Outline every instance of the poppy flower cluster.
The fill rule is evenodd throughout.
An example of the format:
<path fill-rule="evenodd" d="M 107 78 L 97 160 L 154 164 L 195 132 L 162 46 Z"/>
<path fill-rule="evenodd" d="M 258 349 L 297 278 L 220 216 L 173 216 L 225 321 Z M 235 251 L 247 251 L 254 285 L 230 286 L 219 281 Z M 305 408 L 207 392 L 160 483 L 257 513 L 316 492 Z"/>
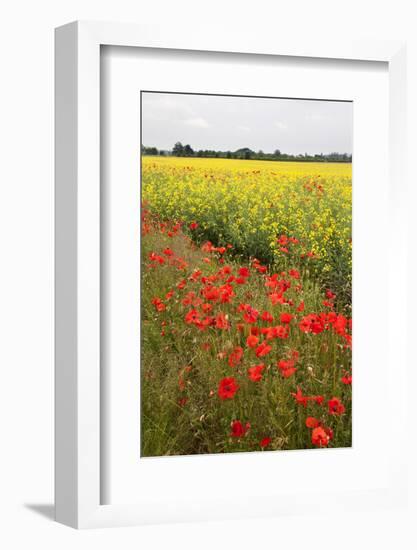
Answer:
<path fill-rule="evenodd" d="M 305 285 L 305 275 L 298 265 L 289 265 L 285 271 L 271 271 L 271 267 L 252 257 L 242 265 L 232 255 L 232 246 L 214 246 L 209 240 L 198 246 L 182 229 L 197 233 L 202 228 L 199 220 L 187 224 L 155 221 L 147 210 L 142 222 L 147 227 L 143 241 L 148 248 L 144 268 L 144 286 L 149 306 L 145 305 L 142 331 L 143 361 L 144 365 L 143 390 L 155 396 L 146 413 L 154 425 L 163 426 L 163 431 L 171 430 L 165 420 L 171 415 L 173 426 L 189 434 L 187 452 L 199 452 L 204 447 L 209 452 L 227 452 L 237 450 L 288 449 L 349 445 L 352 372 L 351 365 L 351 321 L 344 310 L 338 310 L 337 294 L 327 287 L 319 293 L 312 285 Z M 296 236 L 278 236 L 279 245 L 290 250 L 301 245 Z M 171 371 L 175 373 L 176 384 L 169 384 Z M 158 387 L 173 394 L 158 395 Z M 300 435 L 300 424 L 306 430 Z"/>

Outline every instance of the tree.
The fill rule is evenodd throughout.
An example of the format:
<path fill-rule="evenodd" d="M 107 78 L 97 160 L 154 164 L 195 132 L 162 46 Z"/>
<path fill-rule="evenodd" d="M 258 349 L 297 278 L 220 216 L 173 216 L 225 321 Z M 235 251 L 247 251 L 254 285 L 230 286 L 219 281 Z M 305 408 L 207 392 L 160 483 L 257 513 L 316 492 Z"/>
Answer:
<path fill-rule="evenodd" d="M 236 153 L 237 158 L 246 159 L 251 159 L 255 154 L 252 150 L 246 147 L 237 150 Z"/>
<path fill-rule="evenodd" d="M 142 145 L 141 148 L 142 155 L 158 155 L 158 149 L 155 147 L 146 147 Z"/>
<path fill-rule="evenodd" d="M 176 142 L 173 148 L 172 153 L 175 156 L 180 156 L 178 157 L 184 156 L 184 147 L 181 142 Z"/>
<path fill-rule="evenodd" d="M 188 143 L 183 149 L 183 155 L 187 157 L 194 156 L 194 152 L 190 145 Z"/>

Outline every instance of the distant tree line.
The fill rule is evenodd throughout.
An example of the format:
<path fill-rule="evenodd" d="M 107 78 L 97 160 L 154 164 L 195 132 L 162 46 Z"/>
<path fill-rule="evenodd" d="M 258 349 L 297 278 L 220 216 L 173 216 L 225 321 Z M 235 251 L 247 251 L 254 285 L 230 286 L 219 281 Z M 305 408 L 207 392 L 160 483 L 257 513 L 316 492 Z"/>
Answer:
<path fill-rule="evenodd" d="M 202 150 L 194 151 L 189 144 L 184 145 L 180 142 L 176 142 L 172 150 L 159 150 L 155 147 L 146 147 L 142 145 L 142 155 L 187 157 L 218 158 L 252 160 L 288 161 L 309 162 L 352 162 L 352 154 L 333 152 L 329 154 L 320 154 L 310 155 L 306 153 L 295 155 L 284 153 L 277 149 L 272 153 L 265 153 L 261 150 L 256 152 L 246 147 L 233 151 Z"/>

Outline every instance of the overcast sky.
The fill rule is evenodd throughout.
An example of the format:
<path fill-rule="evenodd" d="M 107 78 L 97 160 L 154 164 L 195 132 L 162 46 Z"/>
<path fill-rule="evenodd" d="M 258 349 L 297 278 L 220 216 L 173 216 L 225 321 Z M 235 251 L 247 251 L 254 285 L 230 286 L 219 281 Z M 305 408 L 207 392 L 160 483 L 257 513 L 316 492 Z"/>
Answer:
<path fill-rule="evenodd" d="M 190 144 L 193 149 L 235 150 L 244 147 L 248 147 L 255 151 L 272 152 L 277 149 L 284 153 L 296 154 L 301 153 L 311 154 L 336 152 L 352 154 L 352 103 L 345 102 L 265 98 L 257 98 L 145 92 L 142 95 L 142 143 L 146 146 L 155 146 L 159 149 L 171 150 L 176 141 Z"/>

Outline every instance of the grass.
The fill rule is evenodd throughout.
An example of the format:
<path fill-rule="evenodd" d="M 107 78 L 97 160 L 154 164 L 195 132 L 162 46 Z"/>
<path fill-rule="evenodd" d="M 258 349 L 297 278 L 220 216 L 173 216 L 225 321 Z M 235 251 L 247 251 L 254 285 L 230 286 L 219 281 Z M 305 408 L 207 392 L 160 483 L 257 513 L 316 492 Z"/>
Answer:
<path fill-rule="evenodd" d="M 319 446 L 346 447 L 351 445 L 351 360 L 349 320 L 344 316 L 345 307 L 338 305 L 337 297 L 323 296 L 323 286 L 312 278 L 308 268 L 294 271 L 294 278 L 289 275 L 292 266 L 288 258 L 285 272 L 277 272 L 277 280 L 291 285 L 281 293 L 280 302 L 273 304 L 270 294 L 279 295 L 273 281 L 271 268 L 231 249 L 224 250 L 204 244 L 201 238 L 191 239 L 193 232 L 184 225 L 159 221 L 152 212 L 144 211 L 142 245 L 141 456 L 155 456 L 271 450 L 306 449 Z M 222 399 L 219 393 L 220 381 L 232 377 L 239 388 L 231 398 Z M 288 337 L 268 337 L 264 329 L 275 326 L 287 327 Z M 209 290 L 223 288 L 229 286 L 232 292 L 227 301 L 211 296 Z M 317 331 L 306 330 L 306 318 L 313 313 L 321 316 Z M 246 321 L 241 305 L 249 305 L 260 313 L 253 322 Z M 261 381 L 250 380 L 248 368 L 264 364 Z M 272 348 L 265 356 L 256 357 L 256 350 L 263 341 Z M 231 353 L 241 347 L 243 354 L 233 367 L 230 362 Z M 278 362 L 294 360 L 294 373 L 279 367 Z M 199 322 L 186 322 L 189 311 L 197 311 Z M 260 340 L 254 348 L 247 345 L 250 333 Z M 288 324 L 281 321 L 281 313 L 290 313 L 294 316 Z M 269 312 L 274 318 L 272 323 L 261 319 L 261 312 Z M 219 316 L 227 327 L 219 328 L 214 323 Z M 240 277 L 240 268 L 248 269 L 249 276 Z"/>

